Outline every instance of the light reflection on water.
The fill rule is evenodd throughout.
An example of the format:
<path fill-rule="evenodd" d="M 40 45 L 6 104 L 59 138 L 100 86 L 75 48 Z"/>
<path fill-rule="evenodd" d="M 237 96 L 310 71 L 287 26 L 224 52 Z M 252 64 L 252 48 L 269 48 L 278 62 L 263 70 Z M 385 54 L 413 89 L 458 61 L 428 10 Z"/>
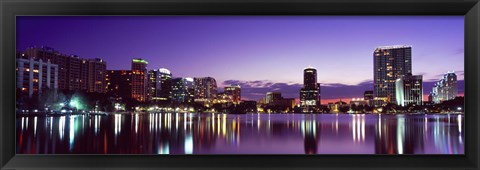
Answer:
<path fill-rule="evenodd" d="M 232 115 L 207 113 L 203 114 L 193 113 L 134 113 L 130 114 L 112 114 L 105 116 L 93 115 L 42 117 L 17 117 L 17 154 L 63 154 L 67 153 L 82 154 L 464 154 L 464 115 L 451 114 L 445 115 L 387 115 L 365 114 L 352 115 L 342 114 L 323 114 L 319 115 L 303 114 L 256 114 Z"/>

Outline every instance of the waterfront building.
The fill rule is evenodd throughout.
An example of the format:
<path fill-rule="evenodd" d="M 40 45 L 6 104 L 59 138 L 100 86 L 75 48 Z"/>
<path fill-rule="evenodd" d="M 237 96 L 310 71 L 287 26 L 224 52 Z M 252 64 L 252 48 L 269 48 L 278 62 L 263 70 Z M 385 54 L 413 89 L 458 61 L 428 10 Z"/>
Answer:
<path fill-rule="evenodd" d="M 264 106 L 267 108 L 271 108 L 280 109 L 279 111 L 285 112 L 289 112 L 293 110 L 295 106 L 295 99 L 293 98 L 283 98 L 281 92 L 267 92 L 266 98 L 266 102 Z"/>
<path fill-rule="evenodd" d="M 358 106 L 362 105 L 364 106 L 368 105 L 368 100 L 366 100 L 363 98 L 352 98 L 349 103 L 351 106 L 354 105 Z"/>
<path fill-rule="evenodd" d="M 435 103 L 440 103 L 444 101 L 451 100 L 453 100 L 458 95 L 457 78 L 456 74 L 453 72 L 448 72 L 443 75 L 443 77 L 437 82 L 436 82 L 432 90 L 432 101 Z"/>
<path fill-rule="evenodd" d="M 418 105 L 422 105 L 423 103 L 423 86 L 422 75 L 412 75 L 408 74 L 410 75 L 405 75 L 396 80 L 396 104 L 400 106 L 406 106 L 410 104 Z"/>
<path fill-rule="evenodd" d="M 24 59 L 32 58 L 37 61 L 41 59 L 43 62 L 49 61 L 53 64 L 58 65 L 58 89 L 63 90 L 69 90 L 71 91 L 78 90 L 90 92 L 105 93 L 106 84 L 105 77 L 106 66 L 106 62 L 100 59 L 82 59 L 75 55 L 66 55 L 59 52 L 49 47 L 45 47 L 30 47 L 25 50 L 25 52 L 17 56 Z"/>
<path fill-rule="evenodd" d="M 172 76 L 171 72 L 167 69 L 163 68 L 161 68 L 157 70 L 150 70 L 148 73 L 149 78 L 148 79 L 149 83 L 148 84 L 149 93 L 148 91 L 148 99 L 151 100 L 158 102 L 168 102 L 171 100 L 172 90 L 172 84 L 171 82 Z"/>
<path fill-rule="evenodd" d="M 412 73 L 411 46 L 401 45 L 397 45 L 393 46 L 385 46 L 376 48 L 373 54 L 374 60 L 374 105 L 378 107 L 386 105 L 388 103 L 394 103 L 397 101 L 395 91 L 396 93 L 396 80 L 405 75 Z"/>
<path fill-rule="evenodd" d="M 107 93 L 108 93 L 117 98 L 127 99 L 132 97 L 132 87 L 131 89 L 132 83 L 132 71 L 130 70 L 108 70 L 107 73 L 106 77 L 107 85 Z"/>
<path fill-rule="evenodd" d="M 196 77 L 198 78 L 194 78 L 195 101 L 204 102 L 208 102 L 212 101 L 216 98 L 217 92 L 217 84 L 215 79 L 211 77 Z"/>
<path fill-rule="evenodd" d="M 148 63 L 146 60 L 140 59 L 132 59 L 131 67 L 132 75 L 132 80 L 131 82 L 132 86 L 131 95 L 132 93 L 132 98 L 138 101 L 143 102 L 147 101 L 148 99 L 148 94 L 147 96 L 148 90 L 148 78 L 147 67 Z"/>
<path fill-rule="evenodd" d="M 232 97 L 234 105 L 235 104 L 239 104 L 241 100 L 241 89 L 240 85 L 232 84 L 234 85 L 224 87 L 224 92 L 226 95 L 230 95 Z"/>
<path fill-rule="evenodd" d="M 224 92 L 220 92 L 216 94 L 218 95 L 217 96 L 213 103 L 233 103 L 233 96 L 229 94 L 227 94 Z"/>
<path fill-rule="evenodd" d="M 281 92 L 267 92 L 266 95 L 266 101 L 265 101 L 267 104 L 270 103 L 283 99 Z"/>
<path fill-rule="evenodd" d="M 317 112 L 320 107 L 320 85 L 317 81 L 317 70 L 312 67 L 308 67 L 304 69 L 304 86 L 300 91 L 300 108 L 301 106 L 303 112 Z"/>
<path fill-rule="evenodd" d="M 58 65 L 53 64 L 49 61 L 44 61 L 40 59 L 36 61 L 33 58 L 27 59 L 18 58 L 16 61 L 16 88 L 25 93 L 31 98 L 35 92 L 40 95 L 46 90 L 53 90 L 56 99 L 58 86 Z"/>
<path fill-rule="evenodd" d="M 106 80 L 106 63 L 103 59 L 96 58 L 94 59 L 83 60 L 82 63 L 84 63 L 84 65 L 88 65 L 87 82 L 88 85 L 87 90 L 89 92 L 102 93 L 106 93 L 106 85 L 107 87 Z"/>
<path fill-rule="evenodd" d="M 172 81 L 172 101 L 175 103 L 190 103 L 194 101 L 194 82 L 193 78 L 187 78 L 173 78 Z"/>

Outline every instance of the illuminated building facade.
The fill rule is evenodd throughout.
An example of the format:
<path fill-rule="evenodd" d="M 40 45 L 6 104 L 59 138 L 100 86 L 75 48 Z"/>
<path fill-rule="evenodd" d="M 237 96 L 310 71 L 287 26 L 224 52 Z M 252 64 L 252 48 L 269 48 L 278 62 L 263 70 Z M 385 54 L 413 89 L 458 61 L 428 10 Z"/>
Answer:
<path fill-rule="evenodd" d="M 396 80 L 396 104 L 400 106 L 406 106 L 410 104 L 418 105 L 422 105 L 423 103 L 423 86 L 422 75 L 405 75 Z"/>
<path fill-rule="evenodd" d="M 187 78 L 173 78 L 172 81 L 172 101 L 175 103 L 190 103 L 194 101 L 194 82 L 193 78 Z"/>
<path fill-rule="evenodd" d="M 167 69 L 163 68 L 161 68 L 157 70 L 150 70 L 149 73 L 149 99 L 153 100 L 154 101 L 163 101 L 168 102 L 171 100 L 172 92 L 172 85 L 171 80 L 172 82 L 172 76 L 171 72 Z"/>
<path fill-rule="evenodd" d="M 97 58 L 93 59 L 89 59 L 84 62 L 88 65 L 87 82 L 88 86 L 87 88 L 88 92 L 105 93 L 106 93 L 106 85 L 107 87 L 106 80 L 106 62 L 101 59 Z"/>
<path fill-rule="evenodd" d="M 211 101 L 215 99 L 217 94 L 217 84 L 215 79 L 211 77 L 197 77 L 199 78 L 194 78 L 195 101 L 201 101 L 205 102 L 207 101 Z"/>
<path fill-rule="evenodd" d="M 451 100 L 453 100 L 458 95 L 457 78 L 456 74 L 453 72 L 448 72 L 442 76 L 444 77 L 438 81 L 434 86 L 431 94 L 433 103 L 440 103 L 444 101 Z"/>
<path fill-rule="evenodd" d="M 18 57 L 26 59 L 31 58 L 38 60 L 49 61 L 53 64 L 58 65 L 58 88 L 61 90 L 69 90 L 71 91 L 78 90 L 90 92 L 105 93 L 106 84 L 105 77 L 106 66 L 106 62 L 100 59 L 82 59 L 77 56 L 73 55 L 68 55 L 62 54 L 51 47 L 31 47 L 26 49 L 24 53 L 20 54 Z"/>
<path fill-rule="evenodd" d="M 281 92 L 267 92 L 266 95 L 266 101 L 265 101 L 267 104 L 270 103 L 280 100 L 283 98 Z"/>
<path fill-rule="evenodd" d="M 131 91 L 132 81 L 131 83 L 132 77 L 132 71 L 130 70 L 108 70 L 107 73 L 106 77 L 107 85 L 107 93 L 118 98 L 127 99 L 127 98 L 131 98 Z"/>
<path fill-rule="evenodd" d="M 234 85 L 224 87 L 224 92 L 227 96 L 228 95 L 232 96 L 233 103 L 235 104 L 239 104 L 241 101 L 241 89 L 240 85 L 232 84 Z"/>
<path fill-rule="evenodd" d="M 373 54 L 374 62 L 374 105 L 377 107 L 386 105 L 388 103 L 396 103 L 396 80 L 404 75 L 411 74 L 412 72 L 411 50 L 411 46 L 399 45 L 394 46 L 385 46 L 376 48 Z"/>
<path fill-rule="evenodd" d="M 144 102 L 148 100 L 148 94 L 147 96 L 148 90 L 148 79 L 147 67 L 148 63 L 146 60 L 140 59 L 132 59 L 132 68 L 131 66 L 132 74 L 132 88 L 131 92 L 132 98 L 138 100 L 136 101 Z"/>
<path fill-rule="evenodd" d="M 303 112 L 317 112 L 320 106 L 320 85 L 317 81 L 317 70 L 312 67 L 308 67 L 304 69 L 304 86 L 300 91 L 300 108 L 301 106 Z"/>
<path fill-rule="evenodd" d="M 16 87 L 25 93 L 28 93 L 29 98 L 35 93 L 40 94 L 46 90 L 53 90 L 55 98 L 57 93 L 58 85 L 58 65 L 53 64 L 49 61 L 45 62 L 41 59 L 36 61 L 32 58 L 28 59 L 16 59 Z"/>

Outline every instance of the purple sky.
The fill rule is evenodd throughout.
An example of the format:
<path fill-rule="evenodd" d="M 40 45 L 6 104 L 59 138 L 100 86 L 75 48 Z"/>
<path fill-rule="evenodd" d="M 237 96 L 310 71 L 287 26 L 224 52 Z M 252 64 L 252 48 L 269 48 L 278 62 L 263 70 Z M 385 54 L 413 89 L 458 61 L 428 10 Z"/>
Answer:
<path fill-rule="evenodd" d="M 427 83 L 439 78 L 441 74 L 453 70 L 457 72 L 459 80 L 463 80 L 464 61 L 464 16 L 244 16 L 144 16 L 140 17 L 128 16 L 63 17 L 55 16 L 17 16 L 17 49 L 22 51 L 29 46 L 48 46 L 66 54 L 74 54 L 84 58 L 101 58 L 107 61 L 107 69 L 130 69 L 130 58 L 142 58 L 149 61 L 148 69 L 169 68 L 175 77 L 193 77 L 210 76 L 215 78 L 220 86 L 230 83 L 242 84 L 242 98 L 259 100 L 267 91 L 276 90 L 284 91 L 284 97 L 298 97 L 298 91 L 302 83 L 303 69 L 308 66 L 316 67 L 318 71 L 318 81 L 323 84 L 322 95 L 324 99 L 361 97 L 364 91 L 373 89 L 371 82 L 373 78 L 373 50 L 378 46 L 404 44 L 412 46 L 413 74 L 422 74 L 427 85 L 423 92 L 427 93 L 432 90 Z M 463 81 L 459 90 L 463 94 Z"/>

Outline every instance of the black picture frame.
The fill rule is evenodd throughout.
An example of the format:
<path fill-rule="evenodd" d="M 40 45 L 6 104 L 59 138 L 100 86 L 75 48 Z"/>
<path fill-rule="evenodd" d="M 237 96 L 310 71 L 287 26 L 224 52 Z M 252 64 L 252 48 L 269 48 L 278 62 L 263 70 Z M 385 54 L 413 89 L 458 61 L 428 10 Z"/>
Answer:
<path fill-rule="evenodd" d="M 478 86 L 480 81 L 480 53 L 480 5 L 479 0 L 296 0 L 279 0 L 275 1 L 263 0 L 207 0 L 203 1 L 185 0 L 104 0 L 100 1 L 86 0 L 0 0 L 1 17 L 0 74 L 0 168 L 5 169 L 29 169 L 33 168 L 44 169 L 86 169 L 103 168 L 140 169 L 145 168 L 168 169 L 343 169 L 463 169 L 479 169 L 479 137 L 480 121 L 478 116 L 480 107 Z M 15 18 L 20 15 L 465 15 L 465 99 L 465 155 L 459 155 L 200 155 L 178 155 L 174 156 L 157 155 L 153 156 L 145 155 L 15 155 Z"/>

